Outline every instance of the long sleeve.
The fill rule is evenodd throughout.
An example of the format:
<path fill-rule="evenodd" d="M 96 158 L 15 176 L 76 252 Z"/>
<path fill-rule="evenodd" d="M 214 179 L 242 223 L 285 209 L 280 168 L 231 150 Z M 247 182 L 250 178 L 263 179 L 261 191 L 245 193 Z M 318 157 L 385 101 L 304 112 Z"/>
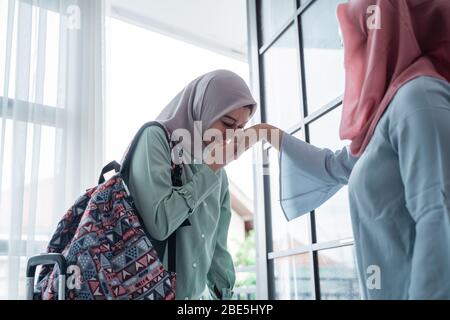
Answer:
<path fill-rule="evenodd" d="M 212 297 L 216 299 L 228 300 L 232 298 L 233 292 L 232 292 L 235 282 L 235 271 L 233 261 L 231 256 L 227 249 L 227 243 L 228 231 L 231 219 L 230 196 L 227 183 L 224 183 L 222 191 L 223 196 L 221 202 L 220 217 L 215 248 L 211 265 L 207 277 L 207 284 Z M 227 181 L 225 174 L 225 178 L 224 181 Z"/>
<path fill-rule="evenodd" d="M 154 239 L 161 241 L 166 240 L 192 213 L 211 193 L 216 188 L 220 186 L 219 178 L 209 167 L 205 166 L 194 175 L 191 180 L 186 183 L 181 187 L 173 187 L 171 179 L 171 154 L 165 134 L 160 127 L 150 127 L 142 134 L 132 159 L 130 170 L 129 188 L 147 230 Z"/>
<path fill-rule="evenodd" d="M 347 183 L 352 170 L 358 158 L 352 157 L 347 147 L 334 153 L 328 149 L 321 149 L 307 143 L 290 135 L 285 134 L 283 138 L 279 161 L 280 171 L 280 196 L 281 206 L 288 220 L 296 218 L 315 209 L 329 199 Z"/>
<path fill-rule="evenodd" d="M 415 224 L 415 235 L 408 298 L 413 299 L 450 299 L 450 146 L 449 142 L 450 132 L 450 107 L 448 103 L 444 104 L 429 101 L 430 105 L 417 108 L 412 111 L 409 105 L 403 108 L 402 117 L 397 123 L 392 125 L 389 134 L 391 142 L 398 154 L 401 175 L 405 189 L 406 206 Z"/>

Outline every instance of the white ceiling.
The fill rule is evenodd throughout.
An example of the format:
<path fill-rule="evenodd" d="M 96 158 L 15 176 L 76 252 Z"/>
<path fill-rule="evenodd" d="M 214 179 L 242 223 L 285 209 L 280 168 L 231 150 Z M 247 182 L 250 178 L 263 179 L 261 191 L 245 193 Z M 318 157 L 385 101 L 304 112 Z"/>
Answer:
<path fill-rule="evenodd" d="M 112 8 L 112 16 L 170 36 L 243 61 L 247 61 L 247 25 L 246 0 L 111 0 Z"/>

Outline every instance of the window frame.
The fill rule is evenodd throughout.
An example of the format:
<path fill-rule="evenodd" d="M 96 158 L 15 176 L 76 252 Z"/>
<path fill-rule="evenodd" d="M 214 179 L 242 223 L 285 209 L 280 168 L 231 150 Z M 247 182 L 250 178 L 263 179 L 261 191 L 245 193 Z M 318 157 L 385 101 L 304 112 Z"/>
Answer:
<path fill-rule="evenodd" d="M 270 175 L 258 176 L 266 172 L 269 168 L 268 153 L 272 146 L 266 143 L 256 151 L 255 159 L 263 159 L 262 166 L 258 160 L 255 176 L 255 192 L 259 194 L 255 197 L 257 218 L 256 230 L 258 242 L 265 242 L 258 245 L 258 299 L 275 299 L 274 261 L 279 258 L 294 257 L 298 255 L 307 253 L 310 255 L 312 287 L 311 291 L 313 299 L 321 300 L 318 253 L 324 250 L 335 249 L 345 247 L 354 246 L 354 237 L 322 242 L 317 242 L 315 211 L 308 213 L 309 245 L 293 248 L 288 250 L 272 251 L 272 230 L 270 193 L 278 191 L 270 190 Z M 310 114 L 309 113 L 306 83 L 304 50 L 301 19 L 303 14 L 318 0 L 290 0 L 295 2 L 297 8 L 290 17 L 271 38 L 262 45 L 260 8 L 259 0 L 247 0 L 249 23 L 249 43 L 250 65 L 252 72 L 252 85 L 256 96 L 261 103 L 261 111 L 257 116 L 261 122 L 266 122 L 266 108 L 264 82 L 264 74 L 263 55 L 293 26 L 298 36 L 297 47 L 299 54 L 298 59 L 300 83 L 299 92 L 303 106 L 301 112 L 302 116 L 297 123 L 286 131 L 289 135 L 300 134 L 307 143 L 311 141 L 309 125 L 342 106 L 343 100 L 343 95 L 338 96 Z"/>

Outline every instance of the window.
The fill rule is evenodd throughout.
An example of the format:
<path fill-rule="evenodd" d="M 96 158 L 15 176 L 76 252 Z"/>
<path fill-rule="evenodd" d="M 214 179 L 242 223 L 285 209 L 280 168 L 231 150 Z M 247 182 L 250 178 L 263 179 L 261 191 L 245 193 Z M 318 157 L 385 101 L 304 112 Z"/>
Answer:
<path fill-rule="evenodd" d="M 345 300 L 360 299 L 359 286 L 355 265 L 354 251 L 352 247 L 344 247 L 342 248 L 332 249 L 319 251 L 318 256 L 321 300 L 338 300 L 342 299 Z"/>
<path fill-rule="evenodd" d="M 297 124 L 302 114 L 302 105 L 299 91 L 300 87 L 300 82 L 298 60 L 298 52 L 296 35 L 294 27 L 290 27 L 267 51 L 263 54 L 264 78 L 265 102 L 266 107 L 265 110 L 266 121 L 285 129 L 289 129 Z"/>
<path fill-rule="evenodd" d="M 305 77 L 306 91 L 308 102 L 308 114 L 310 114 L 333 100 L 343 93 L 345 76 L 344 75 L 344 65 L 343 52 L 338 30 L 338 22 L 336 16 L 336 8 L 338 3 L 343 2 L 342 0 L 329 0 L 325 1 L 316 1 L 301 15 L 300 19 L 302 31 L 303 45 L 303 50 L 305 69 Z"/>
<path fill-rule="evenodd" d="M 311 263 L 310 255 L 307 253 L 300 255 L 275 259 L 274 266 L 275 298 L 282 300 L 308 300 L 312 298 Z"/>
<path fill-rule="evenodd" d="M 141 125 L 154 119 L 172 98 L 189 82 L 204 73 L 217 69 L 230 69 L 249 82 L 248 62 L 227 57 L 123 21 L 116 17 L 108 20 L 106 27 L 108 51 L 106 64 L 107 76 L 106 113 L 103 119 L 103 103 L 97 103 L 99 110 L 84 103 L 88 100 L 97 102 L 95 94 L 103 95 L 102 83 L 96 82 L 103 71 L 103 63 L 92 63 L 103 50 L 98 21 L 103 21 L 103 11 L 90 8 L 92 15 L 83 15 L 81 22 L 82 35 L 71 32 L 64 15 L 68 14 L 63 1 L 1 1 L 0 2 L 0 130 L 0 146 L 2 155 L 0 173 L 0 300 L 12 292 L 12 297 L 23 297 L 25 257 L 45 251 L 49 239 L 66 209 L 84 189 L 84 182 L 89 181 L 89 187 L 96 183 L 97 166 L 114 159 L 120 160 L 131 139 Z M 251 203 L 253 196 L 252 160 L 248 153 L 240 164 L 227 168 L 230 180 L 240 187 L 248 199 L 240 199 L 243 204 Z M 250 222 L 235 214 L 233 219 L 241 219 L 239 228 L 231 228 L 230 243 L 236 238 L 239 245 L 243 242 Z M 245 265 L 242 272 L 251 275 L 242 277 L 242 282 L 254 284 L 254 265 Z M 243 53 L 227 47 L 229 55 L 243 59 Z M 254 288 L 250 287 L 241 292 L 254 298 Z M 89 180 L 75 181 L 74 176 L 89 176 Z M 104 160 L 90 162 L 93 153 Z M 93 3 L 76 3 L 81 9 Z M 128 16 L 122 19 L 139 23 Z M 81 91 L 86 87 L 97 89 Z M 103 124 L 106 137 L 103 142 Z M 65 190 L 57 189 L 62 184 Z M 13 21 L 13 27 L 9 26 L 9 21 Z M 116 15 L 118 10 L 110 10 Z M 246 25 L 244 16 L 242 26 Z M 252 211 L 250 204 L 247 211 Z"/>
<path fill-rule="evenodd" d="M 261 2 L 259 12 L 262 21 L 261 26 L 261 35 L 262 43 L 265 44 L 269 42 L 290 19 L 294 14 L 296 9 L 295 4 L 295 0 L 265 0 Z"/>
<path fill-rule="evenodd" d="M 106 123 L 106 160 L 120 160 L 133 136 L 144 123 L 155 120 L 164 107 L 192 80 L 203 74 L 216 69 L 228 69 L 235 72 L 248 82 L 249 76 L 248 63 L 239 61 L 184 42 L 117 19 L 111 19 L 108 39 L 110 40 L 108 70 L 108 79 Z"/>
<path fill-rule="evenodd" d="M 113 160 L 121 160 L 124 152 L 135 134 L 144 123 L 155 120 L 164 107 L 192 80 L 205 73 L 218 69 L 228 69 L 240 75 L 245 81 L 249 82 L 249 67 L 247 62 L 236 60 L 161 34 L 143 27 L 125 22 L 114 16 L 110 21 L 108 38 L 110 42 L 107 69 L 106 142 L 106 162 Z M 228 239 L 228 247 L 235 261 L 237 274 L 236 299 L 254 299 L 256 280 L 254 262 L 256 254 L 254 248 L 254 235 L 252 231 L 251 216 L 243 217 L 234 209 Z M 252 155 L 249 151 L 238 162 L 232 163 L 226 169 L 231 187 L 232 199 L 239 199 L 240 208 L 245 207 L 246 211 L 253 213 L 253 170 Z M 206 289 L 205 298 L 209 295 Z"/>
<path fill-rule="evenodd" d="M 339 35 L 336 8 L 343 0 L 313 0 L 291 1 L 263 1 L 249 0 L 250 22 L 254 25 L 250 41 L 258 59 L 252 64 L 252 69 L 259 77 L 254 81 L 258 81 L 262 98 L 262 120 L 279 127 L 311 144 L 334 151 L 342 149 L 349 142 L 339 140 L 339 129 L 344 81 L 343 52 Z M 266 239 L 266 254 L 259 263 L 267 263 L 268 299 L 356 299 L 360 297 L 354 256 L 351 222 L 346 187 L 315 211 L 289 222 L 285 218 L 279 204 L 279 181 L 278 152 L 269 147 L 268 151 L 268 177 L 264 178 L 264 185 L 260 190 L 265 194 L 261 201 L 265 212 L 257 212 L 262 216 Z"/>
<path fill-rule="evenodd" d="M 0 130 L 3 139 L 0 175 L 0 299 L 8 297 L 8 290 L 15 296 L 22 297 L 24 293 L 26 256 L 45 251 L 47 243 L 62 213 L 55 210 L 54 205 L 56 171 L 55 160 L 57 158 L 55 153 L 59 128 L 56 120 L 60 110 L 57 106 L 59 51 L 60 14 L 46 9 L 23 2 L 0 1 Z M 11 273 L 11 268 L 19 270 L 15 275 L 17 282 L 7 278 Z M 13 25 L 8 24 L 9 10 L 14 18 Z"/>

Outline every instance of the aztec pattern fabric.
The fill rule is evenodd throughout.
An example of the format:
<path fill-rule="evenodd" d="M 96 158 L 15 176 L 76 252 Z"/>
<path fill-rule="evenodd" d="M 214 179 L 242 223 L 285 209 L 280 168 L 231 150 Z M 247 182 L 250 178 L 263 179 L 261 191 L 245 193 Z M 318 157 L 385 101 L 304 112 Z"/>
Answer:
<path fill-rule="evenodd" d="M 67 273 L 66 300 L 170 300 L 175 299 L 176 276 L 174 272 L 167 272 L 161 262 L 144 229 L 120 172 L 106 182 L 94 188 L 87 190 L 68 211 L 59 224 L 56 231 L 51 240 L 47 250 L 50 253 L 61 253 L 66 258 L 68 269 Z M 55 267 L 43 267 L 40 273 L 37 288 L 39 294 L 38 298 L 45 300 L 55 299 L 58 295 L 58 280 L 59 270 Z"/>

